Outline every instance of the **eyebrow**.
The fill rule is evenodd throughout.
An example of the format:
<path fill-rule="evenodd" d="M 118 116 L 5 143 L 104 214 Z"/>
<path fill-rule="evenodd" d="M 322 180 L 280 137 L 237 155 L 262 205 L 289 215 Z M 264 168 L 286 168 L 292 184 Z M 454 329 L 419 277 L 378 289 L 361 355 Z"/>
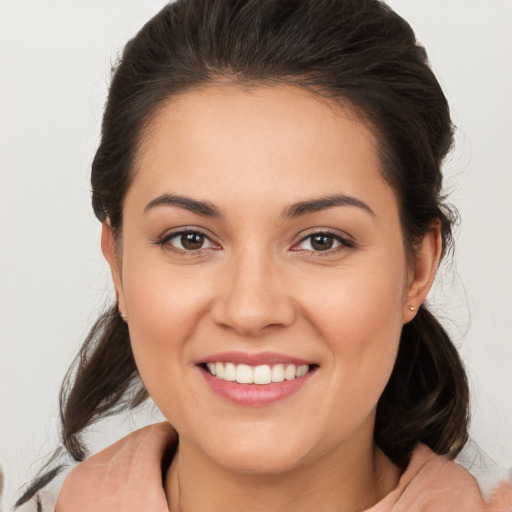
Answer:
<path fill-rule="evenodd" d="M 337 194 L 298 202 L 291 205 L 286 208 L 281 215 L 282 220 L 290 219 L 310 214 L 334 207 L 349 206 L 360 208 L 373 216 L 375 215 L 372 209 L 365 202 L 353 197 L 341 194 Z M 183 196 L 170 194 L 163 194 L 148 203 L 144 209 L 144 213 L 158 206 L 176 206 L 190 211 L 199 215 L 210 217 L 219 218 L 223 217 L 221 212 L 212 202 L 198 200 Z"/>
<path fill-rule="evenodd" d="M 368 204 L 358 199 L 350 196 L 338 194 L 298 202 L 291 205 L 285 209 L 282 215 L 283 219 L 297 218 L 297 217 L 314 213 L 330 208 L 342 206 L 350 206 L 360 208 L 375 217 L 375 214 Z"/>
<path fill-rule="evenodd" d="M 219 209 L 211 203 L 207 201 L 202 201 L 182 196 L 170 194 L 163 194 L 149 202 L 144 209 L 144 213 L 158 206 L 168 205 L 169 206 L 177 206 L 190 211 L 199 215 L 210 217 L 221 218 L 222 215 Z"/>

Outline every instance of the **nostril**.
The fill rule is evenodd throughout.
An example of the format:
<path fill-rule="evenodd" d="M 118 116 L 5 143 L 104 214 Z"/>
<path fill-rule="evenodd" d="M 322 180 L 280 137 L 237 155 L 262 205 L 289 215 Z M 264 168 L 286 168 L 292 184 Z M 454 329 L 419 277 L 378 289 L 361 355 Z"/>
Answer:
<path fill-rule="evenodd" d="M 216 324 L 225 328 L 230 328 L 245 336 L 256 336 L 268 332 L 269 329 L 276 329 L 288 326 L 293 323 L 295 316 L 295 309 L 293 304 L 283 297 L 268 296 L 265 300 L 261 297 L 251 297 L 236 295 L 230 295 L 219 300 L 212 306 L 211 313 L 212 317 Z"/>

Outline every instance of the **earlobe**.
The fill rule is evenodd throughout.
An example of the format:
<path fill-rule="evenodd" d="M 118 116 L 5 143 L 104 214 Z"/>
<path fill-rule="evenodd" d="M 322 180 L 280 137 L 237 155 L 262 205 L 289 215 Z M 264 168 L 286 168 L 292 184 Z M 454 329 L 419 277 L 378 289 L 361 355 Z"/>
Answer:
<path fill-rule="evenodd" d="M 118 306 L 121 316 L 126 315 L 126 308 L 122 283 L 121 271 L 121 267 L 118 253 L 116 249 L 116 244 L 112 228 L 108 219 L 102 223 L 101 246 L 103 254 L 109 265 L 115 289 Z"/>
<path fill-rule="evenodd" d="M 415 263 L 414 268 L 411 273 L 411 279 L 409 283 L 408 289 L 403 311 L 403 321 L 406 323 L 412 320 L 416 314 L 418 309 L 425 300 L 433 284 L 442 253 L 442 242 L 440 221 L 436 220 L 430 227 L 416 251 L 414 259 Z"/>

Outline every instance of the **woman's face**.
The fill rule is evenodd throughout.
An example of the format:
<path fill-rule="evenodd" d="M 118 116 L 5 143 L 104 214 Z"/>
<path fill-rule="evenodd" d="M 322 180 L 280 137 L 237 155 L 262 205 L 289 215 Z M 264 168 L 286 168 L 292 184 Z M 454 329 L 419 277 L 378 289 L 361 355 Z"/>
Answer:
<path fill-rule="evenodd" d="M 374 134 L 351 112 L 309 93 L 286 86 L 243 89 L 233 86 L 219 86 L 182 94 L 163 107 L 148 128 L 140 148 L 135 177 L 125 199 L 121 251 L 115 256 L 110 229 L 104 225 L 103 248 L 112 265 L 121 311 L 127 315 L 133 350 L 140 374 L 152 398 L 180 435 L 180 442 L 218 464 L 240 471 L 283 471 L 336 452 L 371 444 L 376 404 L 392 371 L 403 323 L 413 318 L 408 305 L 418 306 L 426 294 L 437 263 L 438 237 L 432 235 L 425 244 L 427 255 L 414 272 L 408 267 L 395 194 L 383 179 Z"/>

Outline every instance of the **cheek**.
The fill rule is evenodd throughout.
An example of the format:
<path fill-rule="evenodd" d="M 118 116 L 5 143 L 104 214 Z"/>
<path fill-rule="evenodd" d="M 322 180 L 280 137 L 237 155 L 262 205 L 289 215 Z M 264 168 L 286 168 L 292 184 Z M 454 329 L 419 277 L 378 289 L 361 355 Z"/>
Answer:
<path fill-rule="evenodd" d="M 402 328 L 402 310 L 407 275 L 404 262 L 403 267 L 383 272 L 381 267 L 369 267 L 363 272 L 348 272 L 339 278 L 335 288 L 327 283 L 309 306 L 310 324 L 316 326 L 322 339 L 328 344 L 331 357 L 329 364 L 332 369 L 332 387 L 340 392 L 336 399 L 340 405 L 340 415 L 349 410 L 361 420 L 373 410 L 390 377 L 396 357 Z M 310 300 L 315 298 L 310 294 Z"/>
<path fill-rule="evenodd" d="M 375 256 L 368 263 L 339 269 L 336 275 L 326 274 L 324 278 L 315 277 L 316 286 L 303 291 L 304 311 L 311 316 L 310 321 L 324 333 L 324 337 L 333 343 L 333 351 L 339 345 L 350 352 L 364 350 L 369 344 L 374 345 L 379 340 L 383 340 L 393 333 L 400 332 L 402 325 L 403 302 L 406 296 L 407 268 L 404 261 L 388 265 L 384 259 L 380 259 Z M 369 264 L 375 259 L 375 263 Z"/>
<path fill-rule="evenodd" d="M 123 261 L 123 285 L 126 303 L 130 319 L 130 327 L 147 333 L 148 339 L 156 343 L 173 344 L 174 340 L 178 343 L 179 337 L 171 336 L 169 331 L 185 331 L 192 328 L 197 317 L 204 309 L 210 291 L 207 278 L 208 269 L 199 270 L 195 265 L 184 265 L 178 268 L 166 261 L 162 249 L 155 247 L 148 247 L 137 241 L 129 244 L 127 240 Z M 202 286 L 197 285 L 202 281 Z"/>
<path fill-rule="evenodd" d="M 138 369 L 144 383 L 152 397 L 158 402 L 158 398 L 167 388 L 178 385 L 188 362 L 191 358 L 188 341 L 201 327 L 201 319 L 207 309 L 211 293 L 203 278 L 203 286 L 197 286 L 197 280 L 191 276 L 192 269 L 180 269 L 180 272 L 171 272 L 169 266 L 161 263 L 153 263 L 149 257 L 143 260 L 135 259 L 132 254 L 124 266 L 124 288 L 126 305 L 128 313 L 131 344 Z M 165 401 L 180 399 L 176 396 L 166 396 Z"/>

